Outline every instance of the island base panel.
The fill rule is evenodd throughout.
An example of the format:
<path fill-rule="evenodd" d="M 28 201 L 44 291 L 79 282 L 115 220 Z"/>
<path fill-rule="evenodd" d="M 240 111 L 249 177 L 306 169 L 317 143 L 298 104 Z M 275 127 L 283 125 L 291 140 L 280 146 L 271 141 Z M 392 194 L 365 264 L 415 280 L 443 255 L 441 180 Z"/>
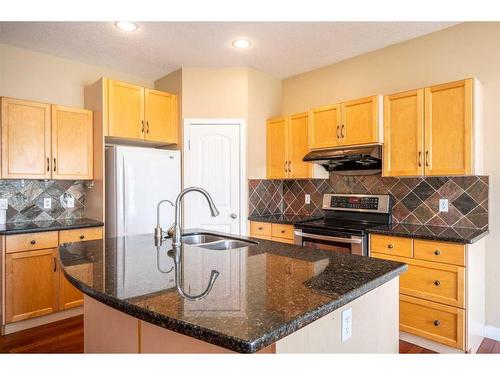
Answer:
<path fill-rule="evenodd" d="M 399 333 L 399 276 L 286 337 L 264 348 L 256 353 L 398 353 Z M 84 300 L 84 353 L 235 353 L 230 350 L 145 322 L 114 309 L 85 295 Z M 352 307 L 352 336 L 343 343 L 341 339 L 341 312 Z"/>

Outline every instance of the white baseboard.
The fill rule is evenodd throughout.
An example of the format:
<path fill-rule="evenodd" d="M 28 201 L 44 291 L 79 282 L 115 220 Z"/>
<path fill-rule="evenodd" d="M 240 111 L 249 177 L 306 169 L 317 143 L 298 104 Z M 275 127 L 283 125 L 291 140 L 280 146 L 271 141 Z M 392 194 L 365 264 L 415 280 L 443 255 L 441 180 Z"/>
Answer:
<path fill-rule="evenodd" d="M 13 333 L 32 328 L 72 317 L 83 314 L 83 307 L 77 307 L 70 309 L 43 316 L 33 318 L 21 321 L 8 324 L 2 327 L 2 335 L 5 335 Z"/>
<path fill-rule="evenodd" d="M 486 324 L 484 332 L 485 336 L 486 337 L 496 340 L 496 341 L 500 341 L 500 328 L 498 327 L 487 325 Z"/>

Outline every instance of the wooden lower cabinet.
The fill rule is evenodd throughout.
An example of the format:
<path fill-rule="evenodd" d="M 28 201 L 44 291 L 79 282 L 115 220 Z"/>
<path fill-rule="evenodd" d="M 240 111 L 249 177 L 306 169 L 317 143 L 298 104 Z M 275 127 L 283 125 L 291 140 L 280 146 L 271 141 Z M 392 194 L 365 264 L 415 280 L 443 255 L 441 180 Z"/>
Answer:
<path fill-rule="evenodd" d="M 74 287 L 66 278 L 63 271 L 61 269 L 59 280 L 59 309 L 63 310 L 76 307 L 83 305 L 83 293 Z M 93 265 L 89 263 L 82 264 L 68 267 L 73 275 L 78 275 L 79 279 L 85 280 L 92 281 L 93 275 Z"/>
<path fill-rule="evenodd" d="M 250 224 L 250 236 L 252 237 L 265 239 L 283 243 L 294 244 L 294 238 L 293 225 L 287 224 L 271 223 L 251 221 Z"/>
<path fill-rule="evenodd" d="M 56 255 L 56 248 L 48 249 L 38 250 L 7 254 L 5 261 L 6 270 L 5 293 L 6 297 L 5 314 L 6 323 L 10 323 L 22 320 L 52 313 L 58 311 L 58 303 L 57 299 L 59 278 Z"/>

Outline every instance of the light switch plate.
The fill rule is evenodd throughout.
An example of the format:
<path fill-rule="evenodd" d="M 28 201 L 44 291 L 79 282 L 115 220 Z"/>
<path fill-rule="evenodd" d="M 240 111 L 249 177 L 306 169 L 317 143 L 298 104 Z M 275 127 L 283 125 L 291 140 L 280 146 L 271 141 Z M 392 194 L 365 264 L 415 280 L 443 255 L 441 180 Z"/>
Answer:
<path fill-rule="evenodd" d="M 8 208 L 8 199 L 4 198 L 1 198 L 0 201 L 0 210 L 7 210 Z"/>
<path fill-rule="evenodd" d="M 448 199 L 439 199 L 439 212 L 448 212 Z"/>
<path fill-rule="evenodd" d="M 305 194 L 305 204 L 310 204 L 311 200 L 310 202 L 310 194 Z"/>
<path fill-rule="evenodd" d="M 352 308 L 350 308 L 343 311 L 342 312 L 342 328 L 341 326 L 342 332 L 342 342 L 343 342 L 349 339 L 352 335 Z"/>
<path fill-rule="evenodd" d="M 51 198 L 44 198 L 43 203 L 43 208 L 46 209 L 51 209 Z"/>

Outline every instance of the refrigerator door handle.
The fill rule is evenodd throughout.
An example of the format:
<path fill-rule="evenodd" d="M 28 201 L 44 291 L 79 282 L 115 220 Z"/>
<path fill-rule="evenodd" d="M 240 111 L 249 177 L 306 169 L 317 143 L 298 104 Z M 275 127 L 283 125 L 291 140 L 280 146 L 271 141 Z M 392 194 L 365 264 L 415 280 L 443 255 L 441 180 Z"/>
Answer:
<path fill-rule="evenodd" d="M 126 225 L 127 217 L 127 204 L 126 183 L 126 167 L 125 156 L 123 159 L 123 165 L 122 178 L 123 178 L 122 182 L 123 202 L 123 229 L 124 235 L 127 231 Z"/>

